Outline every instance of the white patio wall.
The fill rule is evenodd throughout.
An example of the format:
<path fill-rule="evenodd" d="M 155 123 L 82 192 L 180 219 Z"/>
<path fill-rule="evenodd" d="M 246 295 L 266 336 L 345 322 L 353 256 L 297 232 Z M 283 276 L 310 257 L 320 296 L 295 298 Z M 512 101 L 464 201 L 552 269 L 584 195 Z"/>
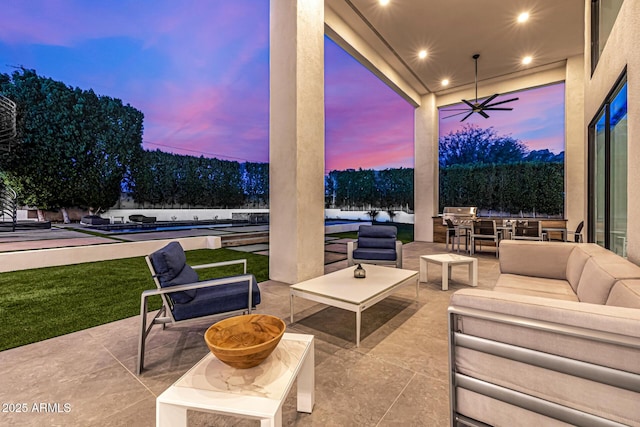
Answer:
<path fill-rule="evenodd" d="M 157 221 L 167 221 L 178 220 L 194 220 L 195 216 L 199 220 L 228 219 L 232 219 L 233 214 L 264 213 L 269 213 L 269 209 L 111 209 L 101 215 L 105 218 L 123 217 L 126 223 L 130 215 L 143 215 L 151 217 L 156 217 Z"/>
<path fill-rule="evenodd" d="M 0 253 L 0 272 L 8 272 L 46 267 L 67 265 L 108 260 L 128 258 L 147 255 L 173 241 L 179 241 L 185 250 L 206 249 L 212 249 L 221 248 L 221 239 L 217 236 L 201 236 L 184 238 L 155 240 L 137 242 L 115 243 L 110 243 L 95 245 L 33 250 Z"/>
<path fill-rule="evenodd" d="M 328 219 L 370 221 L 371 219 L 367 212 L 368 211 L 345 211 L 338 209 L 325 209 L 325 218 Z M 410 214 L 402 211 L 397 211 L 392 221 L 400 223 L 414 224 L 414 214 Z M 381 211 L 376 217 L 376 221 L 381 222 L 385 222 L 390 221 L 390 217 L 386 211 Z"/>

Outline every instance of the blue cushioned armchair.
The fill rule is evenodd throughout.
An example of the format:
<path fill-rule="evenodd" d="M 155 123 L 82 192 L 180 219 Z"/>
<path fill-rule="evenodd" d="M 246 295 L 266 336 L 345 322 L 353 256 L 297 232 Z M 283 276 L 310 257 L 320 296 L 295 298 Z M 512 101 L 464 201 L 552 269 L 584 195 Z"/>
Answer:
<path fill-rule="evenodd" d="M 351 266 L 360 263 L 395 265 L 398 269 L 402 267 L 402 242 L 397 239 L 397 228 L 394 226 L 378 225 L 361 225 L 359 229 L 357 242 L 349 242 L 347 247 L 348 265 Z"/>
<path fill-rule="evenodd" d="M 260 303 L 261 297 L 255 276 L 246 273 L 246 259 L 208 264 L 190 267 L 186 262 L 186 256 L 180 242 L 172 242 L 145 258 L 157 288 L 144 291 L 141 296 L 140 327 L 137 371 L 139 375 L 143 369 L 146 338 L 154 324 L 162 324 L 163 328 L 169 323 L 173 324 L 207 316 L 249 313 Z M 235 276 L 199 282 L 196 269 L 224 266 L 234 264 L 244 264 L 244 274 Z M 161 295 L 163 305 L 147 328 L 147 299 L 154 295 Z"/>

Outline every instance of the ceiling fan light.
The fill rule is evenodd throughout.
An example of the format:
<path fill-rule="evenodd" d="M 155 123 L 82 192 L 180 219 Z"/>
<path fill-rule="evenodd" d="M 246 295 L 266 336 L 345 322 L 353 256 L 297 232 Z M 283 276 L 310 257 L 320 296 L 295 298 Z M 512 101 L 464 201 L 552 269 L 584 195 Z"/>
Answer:
<path fill-rule="evenodd" d="M 428 54 L 426 50 L 420 50 L 418 53 L 418 57 L 421 59 L 425 59 L 426 58 Z"/>
<path fill-rule="evenodd" d="M 523 65 L 527 65 L 531 63 L 533 58 L 531 57 L 533 56 L 525 56 L 524 58 L 523 56 L 522 63 Z"/>
<path fill-rule="evenodd" d="M 518 15 L 517 20 L 518 23 L 522 23 L 526 22 L 529 18 L 529 13 L 527 12 L 523 12 Z"/>

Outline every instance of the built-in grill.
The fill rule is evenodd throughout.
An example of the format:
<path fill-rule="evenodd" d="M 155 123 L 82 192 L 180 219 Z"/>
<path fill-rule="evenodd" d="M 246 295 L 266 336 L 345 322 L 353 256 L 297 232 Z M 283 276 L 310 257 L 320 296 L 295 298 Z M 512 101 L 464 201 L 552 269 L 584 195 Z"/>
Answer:
<path fill-rule="evenodd" d="M 445 207 L 442 215 L 443 221 L 443 225 L 447 225 L 446 223 L 446 219 L 450 219 L 454 225 L 469 224 L 473 222 L 477 217 L 477 207 Z"/>

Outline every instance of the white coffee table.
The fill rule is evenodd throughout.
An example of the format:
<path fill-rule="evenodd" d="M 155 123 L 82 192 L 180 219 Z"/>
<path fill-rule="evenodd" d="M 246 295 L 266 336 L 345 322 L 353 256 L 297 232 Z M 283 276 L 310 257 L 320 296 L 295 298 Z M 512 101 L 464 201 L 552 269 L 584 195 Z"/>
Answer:
<path fill-rule="evenodd" d="M 331 306 L 355 312 L 356 316 L 356 346 L 360 347 L 361 313 L 365 310 L 388 296 L 399 288 L 406 285 L 415 284 L 416 288 L 416 302 L 418 298 L 419 286 L 418 279 L 418 272 L 390 267 L 367 264 L 361 264 L 366 271 L 366 277 L 359 279 L 354 278 L 353 271 L 356 267 L 351 267 L 312 279 L 290 286 L 290 299 L 291 323 L 294 323 L 294 296 L 322 303 Z"/>
<path fill-rule="evenodd" d="M 281 427 L 282 423 L 282 405 L 297 377 L 297 411 L 311 413 L 314 405 L 314 339 L 313 335 L 285 333 L 279 344 L 270 356 L 258 366 L 248 369 L 235 369 L 223 363 L 210 353 L 206 356 L 157 398 L 156 417 L 156 426 L 177 427 L 187 426 L 187 410 L 229 414 L 261 420 L 261 426 Z"/>
<path fill-rule="evenodd" d="M 449 278 L 451 275 L 451 268 L 455 265 L 468 265 L 469 277 L 469 284 L 474 287 L 477 286 L 478 266 L 478 261 L 476 258 L 452 254 L 438 254 L 434 255 L 424 255 L 420 257 L 420 282 L 428 282 L 428 264 L 430 263 L 442 265 L 442 290 L 448 290 Z"/>

